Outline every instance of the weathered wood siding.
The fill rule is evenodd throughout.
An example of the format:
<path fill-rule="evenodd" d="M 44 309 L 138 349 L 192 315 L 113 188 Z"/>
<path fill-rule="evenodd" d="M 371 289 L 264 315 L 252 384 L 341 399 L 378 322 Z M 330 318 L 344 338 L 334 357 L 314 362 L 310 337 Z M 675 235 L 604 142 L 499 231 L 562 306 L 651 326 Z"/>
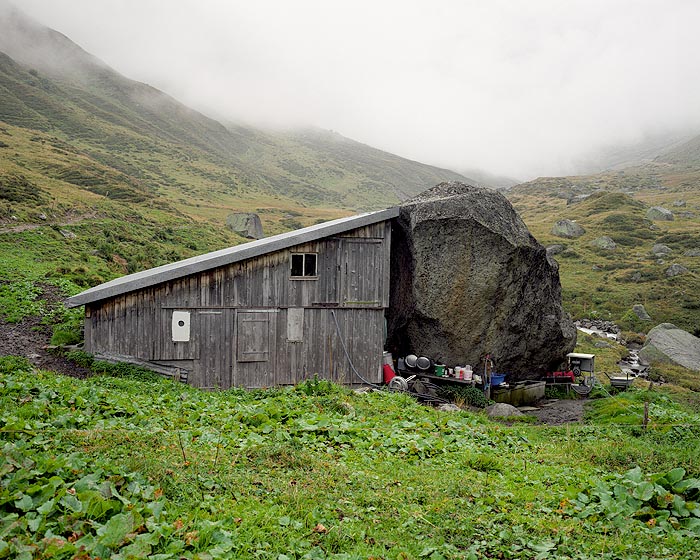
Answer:
<path fill-rule="evenodd" d="M 361 382 L 352 372 L 341 343 L 341 336 L 354 365 L 363 377 L 376 383 L 380 380 L 384 330 L 384 311 L 389 305 L 389 278 L 390 222 L 386 221 L 349 231 L 345 233 L 171 281 L 86 306 L 85 347 L 89 352 L 133 356 L 142 360 L 189 368 L 189 383 L 204 388 L 257 387 L 295 383 L 314 375 L 347 383 Z M 317 276 L 312 279 L 290 279 L 291 253 L 317 253 Z M 172 342 L 172 311 L 190 312 L 190 338 L 188 342 Z"/>

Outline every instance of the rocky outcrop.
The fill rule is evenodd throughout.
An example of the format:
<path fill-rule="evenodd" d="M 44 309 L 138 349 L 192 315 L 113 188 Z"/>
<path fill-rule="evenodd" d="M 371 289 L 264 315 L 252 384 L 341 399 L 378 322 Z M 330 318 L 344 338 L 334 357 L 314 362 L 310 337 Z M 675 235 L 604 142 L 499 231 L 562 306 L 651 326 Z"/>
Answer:
<path fill-rule="evenodd" d="M 670 323 L 662 323 L 649 331 L 644 347 L 639 351 L 639 357 L 646 363 L 662 362 L 675 364 L 696 371 L 700 371 L 700 339 Z"/>
<path fill-rule="evenodd" d="M 399 354 L 414 353 L 429 356 L 448 364 L 481 364 L 486 353 L 492 355 L 497 371 L 510 374 L 509 379 L 533 378 L 559 364 L 575 344 L 576 332 L 571 319 L 562 309 L 558 266 L 535 239 L 505 197 L 494 191 L 452 182 L 442 184 L 403 204 L 392 233 L 392 294 L 388 322 L 390 348 Z"/>
<path fill-rule="evenodd" d="M 254 213 L 234 213 L 227 216 L 226 221 L 227 227 L 245 237 L 251 239 L 260 239 L 264 237 L 261 221 L 258 215 Z"/>
<path fill-rule="evenodd" d="M 671 211 L 663 207 L 653 207 L 648 210 L 646 214 L 646 218 L 650 220 L 673 220 L 674 216 Z"/>
<path fill-rule="evenodd" d="M 556 222 L 552 228 L 551 233 L 556 236 L 570 239 L 577 238 L 585 233 L 585 229 L 577 223 L 567 219 L 563 219 Z"/>

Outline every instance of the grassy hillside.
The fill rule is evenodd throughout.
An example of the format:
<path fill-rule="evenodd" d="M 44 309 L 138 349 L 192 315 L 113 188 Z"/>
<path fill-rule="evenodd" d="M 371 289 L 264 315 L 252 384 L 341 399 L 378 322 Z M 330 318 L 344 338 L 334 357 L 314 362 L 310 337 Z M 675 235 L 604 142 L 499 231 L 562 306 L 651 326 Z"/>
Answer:
<path fill-rule="evenodd" d="M 282 560 L 290 558 L 471 558 L 601 558 L 606 559 L 693 558 L 700 554 L 699 451 L 696 445 L 698 413 L 682 402 L 686 395 L 654 391 L 631 391 L 615 399 L 600 399 L 591 409 L 589 423 L 558 428 L 519 423 L 509 426 L 489 421 L 479 412 L 445 413 L 417 404 L 405 395 L 386 393 L 355 394 L 325 382 L 309 381 L 293 389 L 207 393 L 124 368 L 98 366 L 107 373 L 84 381 L 30 370 L 20 359 L 0 358 L 0 480 L 0 556 L 33 558 L 111 557 L 204 558 L 254 557 Z M 648 431 L 640 428 L 643 401 L 650 401 L 651 420 Z"/>
<path fill-rule="evenodd" d="M 166 197 L 177 198 L 190 215 L 200 216 L 198 204 L 234 205 L 255 200 L 264 206 L 269 198 L 282 200 L 284 206 L 333 206 L 349 211 L 389 206 L 442 180 L 465 179 L 456 173 L 410 161 L 321 130 L 286 133 L 267 132 L 238 125 L 225 126 L 185 106 L 161 91 L 120 75 L 61 34 L 30 20 L 16 11 L 0 11 L 0 122 L 49 135 L 64 144 L 65 160 L 87 157 L 89 161 L 71 161 L 82 170 L 75 183 L 101 182 L 103 194 L 111 187 L 134 187 Z M 54 170 L 46 169 L 48 178 L 55 178 Z M 106 167 L 113 175 L 104 176 L 102 167 Z"/>
<path fill-rule="evenodd" d="M 510 191 L 509 198 L 539 241 L 546 245 L 561 244 L 566 249 L 554 258 L 559 262 L 565 307 L 576 317 L 598 317 L 615 320 L 629 330 L 644 331 L 661 322 L 669 322 L 700 335 L 700 258 L 686 255 L 687 250 L 700 249 L 700 136 L 673 149 L 649 163 L 624 170 L 588 176 L 544 178 L 520 185 Z M 564 239 L 551 234 L 552 227 L 558 219 L 572 219 L 585 228 L 586 233 L 578 239 Z M 648 220 L 645 213 L 651 206 L 662 206 L 675 212 L 674 221 Z M 629 310 L 636 303 L 644 304 L 652 319 L 650 323 L 638 322 Z M 613 251 L 595 248 L 591 243 L 600 236 L 610 236 L 618 246 Z M 666 270 L 674 263 L 684 266 L 689 272 L 680 276 L 666 277 Z M 651 254 L 654 244 L 663 244 L 671 249 L 671 253 L 662 257 Z"/>

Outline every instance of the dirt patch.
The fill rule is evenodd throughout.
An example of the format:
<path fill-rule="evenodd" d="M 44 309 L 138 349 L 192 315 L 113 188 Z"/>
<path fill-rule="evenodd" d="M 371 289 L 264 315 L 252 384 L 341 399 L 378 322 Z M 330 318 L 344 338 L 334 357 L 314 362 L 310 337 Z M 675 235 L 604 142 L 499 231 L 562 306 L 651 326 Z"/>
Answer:
<path fill-rule="evenodd" d="M 52 326 L 42 324 L 40 317 L 27 317 L 17 323 L 7 323 L 0 316 L 0 356 L 10 355 L 26 357 L 35 368 L 54 371 L 62 374 L 80 378 L 85 378 L 93 374 L 90 370 L 79 366 L 64 357 L 56 350 L 48 349 L 52 333 Z M 52 285 L 41 284 L 42 292 L 41 298 L 51 305 L 57 305 L 62 304 L 63 296 L 59 289 Z"/>
<path fill-rule="evenodd" d="M 534 411 L 529 411 L 525 413 L 535 416 L 539 419 L 540 423 L 552 425 L 558 425 L 575 422 L 582 422 L 584 415 L 584 409 L 587 402 L 585 399 L 573 399 L 551 400 L 540 401 L 537 405 L 538 409 Z"/>

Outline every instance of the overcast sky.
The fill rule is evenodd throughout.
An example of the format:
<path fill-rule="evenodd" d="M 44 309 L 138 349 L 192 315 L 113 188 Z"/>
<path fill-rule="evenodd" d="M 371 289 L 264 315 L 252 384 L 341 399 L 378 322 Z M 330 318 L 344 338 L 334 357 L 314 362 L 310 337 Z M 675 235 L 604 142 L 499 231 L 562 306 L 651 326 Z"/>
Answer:
<path fill-rule="evenodd" d="M 58 30 L 126 76 L 149 83 L 209 115 L 274 126 L 311 125 L 334 130 L 352 138 L 410 158 L 459 170 L 475 167 L 524 179 L 573 171 L 572 162 L 601 144 L 632 142 L 653 131 L 700 126 L 700 0 L 479 0 L 431 1 L 388 0 L 15 0 L 15 4 L 39 21 Z"/>

